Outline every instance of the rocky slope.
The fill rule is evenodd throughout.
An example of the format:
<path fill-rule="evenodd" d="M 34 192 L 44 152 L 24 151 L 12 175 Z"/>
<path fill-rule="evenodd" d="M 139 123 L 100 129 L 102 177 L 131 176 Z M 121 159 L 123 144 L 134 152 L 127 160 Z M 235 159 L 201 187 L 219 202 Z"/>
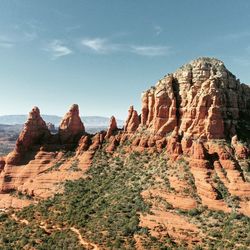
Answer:
<path fill-rule="evenodd" d="M 142 155 L 134 165 L 142 164 L 139 175 L 143 177 L 144 172 L 151 176 L 150 185 L 142 185 L 141 195 L 145 201 L 151 204 L 151 214 L 141 214 L 140 219 L 140 226 L 148 228 L 153 237 L 160 238 L 167 234 L 178 243 L 181 239 L 191 245 L 203 238 L 205 233 L 200 230 L 197 222 L 193 222 L 177 215 L 175 209 L 181 209 L 186 211 L 203 208 L 213 211 L 221 210 L 225 213 L 237 212 L 250 217 L 250 151 L 249 147 L 250 133 L 250 86 L 241 83 L 233 74 L 229 72 L 220 60 L 208 58 L 199 58 L 182 67 L 172 74 L 168 74 L 154 86 L 142 94 L 142 108 L 141 115 L 131 106 L 128 112 L 128 117 L 122 130 L 117 128 L 116 118 L 111 117 L 109 129 L 92 135 L 85 132 L 84 126 L 79 116 L 79 110 L 77 105 L 73 105 L 63 119 L 60 126 L 58 134 L 51 134 L 41 116 L 38 108 L 33 108 L 16 144 L 15 150 L 0 161 L 0 207 L 6 207 L 13 206 L 18 207 L 27 205 L 24 201 L 26 197 L 33 198 L 27 203 L 35 203 L 39 200 L 63 191 L 63 181 L 89 177 L 89 170 L 99 161 L 99 157 L 105 155 L 105 164 L 118 158 L 121 159 L 126 168 L 131 155 L 137 154 Z M 164 210 L 158 199 L 171 205 L 171 209 Z M 13 195 L 13 191 L 23 195 L 18 204 L 19 197 Z M 135 244 L 140 245 L 140 238 L 137 234 Z M 149 162 L 142 162 L 146 154 Z M 181 224 L 176 227 L 175 224 L 178 220 Z M 160 229 L 159 225 L 166 229 Z"/>

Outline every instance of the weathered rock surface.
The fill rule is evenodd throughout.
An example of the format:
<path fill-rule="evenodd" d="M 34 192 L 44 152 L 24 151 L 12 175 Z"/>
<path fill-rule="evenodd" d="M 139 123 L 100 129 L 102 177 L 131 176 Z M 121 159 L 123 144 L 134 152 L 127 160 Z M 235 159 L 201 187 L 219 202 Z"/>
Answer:
<path fill-rule="evenodd" d="M 72 105 L 68 113 L 64 116 L 59 127 L 59 136 L 62 144 L 67 143 L 74 143 L 78 141 L 85 131 L 84 125 L 83 124 L 80 118 L 79 113 L 79 108 L 77 104 L 73 104 L 75 105 Z"/>
<path fill-rule="evenodd" d="M 110 121 L 106 136 L 105 135 L 105 139 L 107 139 L 111 137 L 118 129 L 116 120 L 114 116 L 113 115 L 110 119 Z"/>
<path fill-rule="evenodd" d="M 138 114 L 136 110 L 135 111 L 133 106 L 130 106 L 129 110 L 128 111 L 128 117 L 125 124 L 124 129 L 125 132 L 132 133 L 136 131 L 139 126 L 140 122 L 140 120 Z"/>
<path fill-rule="evenodd" d="M 0 157 L 0 172 L 3 170 L 6 163 L 4 157 Z"/>
<path fill-rule="evenodd" d="M 190 64 L 185 65 L 174 73 L 166 76 L 157 83 L 156 86 L 146 91 L 142 96 L 142 114 L 141 125 L 147 127 L 150 131 L 161 135 L 165 135 L 171 132 L 177 127 L 178 134 L 182 136 L 188 136 L 193 138 L 214 139 L 224 138 L 235 135 L 238 127 L 239 130 L 239 121 L 245 117 L 250 117 L 250 88 L 246 85 L 240 83 L 233 74 L 228 71 L 222 62 L 216 59 L 204 58 L 193 60 Z"/>
<path fill-rule="evenodd" d="M 40 110 L 36 107 L 35 106 L 29 114 L 28 121 L 25 123 L 24 128 L 18 138 L 14 151 L 8 155 L 7 159 L 7 163 L 10 164 L 19 164 L 24 160 L 26 153 L 32 150 L 33 150 L 34 146 L 38 146 L 45 142 L 49 139 L 50 133 L 48 129 L 46 124 L 40 115 Z"/>

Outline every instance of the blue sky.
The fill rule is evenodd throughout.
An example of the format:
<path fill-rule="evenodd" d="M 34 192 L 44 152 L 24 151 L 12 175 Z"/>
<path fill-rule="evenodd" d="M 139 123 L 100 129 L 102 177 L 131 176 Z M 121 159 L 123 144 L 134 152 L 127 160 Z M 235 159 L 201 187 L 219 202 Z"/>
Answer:
<path fill-rule="evenodd" d="M 166 74 L 174 71 L 183 64 L 197 57 L 204 56 L 216 57 L 224 61 L 226 65 L 242 82 L 250 83 L 250 1 L 216 0 L 205 1 L 199 0 L 157 0 L 153 1 L 141 0 L 41 0 L 0 0 L 0 7 L 0 114 L 24 114 L 29 112 L 34 105 L 40 107 L 42 113 L 62 115 L 66 112 L 71 104 L 76 103 L 80 105 L 81 115 L 96 115 L 109 116 L 114 115 L 118 118 L 125 118 L 129 105 L 133 104 L 139 110 L 141 109 L 140 96 L 142 91 L 153 85 Z"/>

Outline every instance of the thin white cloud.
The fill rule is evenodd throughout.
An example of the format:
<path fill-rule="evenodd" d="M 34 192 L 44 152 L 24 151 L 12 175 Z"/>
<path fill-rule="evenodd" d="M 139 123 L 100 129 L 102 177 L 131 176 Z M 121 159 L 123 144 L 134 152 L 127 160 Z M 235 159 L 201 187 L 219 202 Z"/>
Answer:
<path fill-rule="evenodd" d="M 96 38 L 92 39 L 84 39 L 81 41 L 82 45 L 83 45 L 95 51 L 100 52 L 105 51 L 107 48 L 106 43 L 106 39 Z"/>
<path fill-rule="evenodd" d="M 164 46 L 132 46 L 132 52 L 139 55 L 148 56 L 162 56 L 166 55 L 170 53 L 170 47 Z"/>
<path fill-rule="evenodd" d="M 158 36 L 163 32 L 163 28 L 160 26 L 156 25 L 155 27 L 154 25 L 154 29 L 157 36 Z"/>
<path fill-rule="evenodd" d="M 9 37 L 4 36 L 0 36 L 0 47 L 2 48 L 6 48 L 8 49 L 14 47 L 15 44 L 14 43 Z"/>
<path fill-rule="evenodd" d="M 88 48 L 98 53 L 109 53 L 115 51 L 121 50 L 121 46 L 118 44 L 113 43 L 108 40 L 109 39 L 103 38 L 95 38 L 91 39 L 87 38 L 88 39 L 82 39 L 81 43 L 83 46 Z"/>
<path fill-rule="evenodd" d="M 51 54 L 52 52 L 52 59 L 55 59 L 72 54 L 73 52 L 72 50 L 65 45 L 64 45 L 62 41 L 58 40 L 53 40 L 47 47 L 45 50 L 50 52 Z"/>
<path fill-rule="evenodd" d="M 167 46 L 146 46 L 136 45 L 121 43 L 114 43 L 106 38 L 96 38 L 88 39 L 90 38 L 86 38 L 81 40 L 81 44 L 83 47 L 95 52 L 95 53 L 102 54 L 107 54 L 115 52 L 124 52 L 131 53 L 143 56 L 161 56 L 168 55 L 170 52 L 171 48 Z"/>

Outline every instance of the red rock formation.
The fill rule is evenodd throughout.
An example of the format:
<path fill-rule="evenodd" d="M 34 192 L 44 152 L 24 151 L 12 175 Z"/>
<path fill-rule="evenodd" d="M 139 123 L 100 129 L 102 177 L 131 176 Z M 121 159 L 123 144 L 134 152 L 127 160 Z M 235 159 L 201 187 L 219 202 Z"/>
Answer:
<path fill-rule="evenodd" d="M 170 137 L 167 142 L 167 146 L 166 150 L 169 155 L 172 159 L 175 159 L 182 154 L 182 149 L 181 144 L 176 137 Z"/>
<path fill-rule="evenodd" d="M 40 115 L 40 110 L 36 107 L 34 107 L 30 113 L 27 121 L 25 124 L 23 129 L 18 138 L 14 151 L 8 155 L 7 159 L 7 163 L 10 164 L 20 164 L 20 160 L 21 162 L 25 156 L 26 153 L 35 149 L 33 148 L 36 146 L 40 147 L 41 144 L 47 141 L 50 135 L 50 133 L 48 129 L 46 124 Z"/>
<path fill-rule="evenodd" d="M 90 145 L 89 150 L 95 151 L 96 150 L 101 147 L 102 144 L 104 140 L 105 134 L 106 133 L 100 132 L 96 134 L 95 134 L 92 139 L 91 146 Z"/>
<path fill-rule="evenodd" d="M 237 135 L 236 134 L 233 138 L 232 136 L 231 144 L 235 151 L 235 153 L 238 159 L 244 159 L 248 158 L 248 157 L 250 154 L 250 150 L 249 148 L 238 141 Z"/>
<path fill-rule="evenodd" d="M 173 131 L 177 125 L 179 135 L 195 138 L 213 139 L 224 138 L 235 134 L 237 126 L 240 116 L 246 115 L 250 117 L 249 109 L 250 91 L 249 87 L 240 83 L 225 67 L 221 61 L 214 59 L 202 58 L 191 62 L 190 64 L 185 65 L 174 73 L 166 76 L 157 83 L 156 86 L 151 88 L 142 95 L 142 114 L 141 125 L 147 127 L 149 131 L 163 135 Z"/>
<path fill-rule="evenodd" d="M 91 143 L 91 140 L 89 136 L 88 135 L 84 135 L 84 137 L 83 135 L 79 141 L 77 149 L 77 154 L 80 154 L 88 149 Z"/>
<path fill-rule="evenodd" d="M 132 133 L 136 131 L 139 126 L 140 122 L 140 120 L 136 110 L 134 110 L 133 106 L 131 106 L 128 111 L 128 117 L 125 124 L 124 129 L 125 132 Z"/>
<path fill-rule="evenodd" d="M 115 132 L 118 130 L 117 125 L 117 124 L 116 120 L 114 116 L 113 115 L 110 119 L 110 121 L 106 136 L 105 135 L 105 139 L 107 139 L 111 137 L 114 133 Z"/>
<path fill-rule="evenodd" d="M 42 119 L 38 108 L 33 109 L 25 126 L 18 139 L 15 150 L 5 159 L 0 160 L 0 191 L 6 191 L 14 189 L 44 197 L 51 195 L 56 190 L 53 184 L 68 179 L 80 178 L 81 174 L 70 174 L 64 171 L 69 169 L 73 160 L 78 160 L 80 169 L 84 171 L 90 166 L 96 150 L 102 149 L 114 155 L 119 155 L 118 145 L 124 146 L 124 152 L 128 154 L 134 151 L 140 152 L 144 151 L 157 153 L 164 151 L 163 155 L 169 160 L 168 170 L 182 164 L 179 161 L 185 161 L 185 168 L 189 169 L 194 179 L 196 192 L 202 203 L 211 209 L 222 210 L 228 212 L 232 210 L 221 197 L 215 178 L 219 178 L 228 190 L 231 195 L 236 195 L 240 199 L 241 211 L 248 213 L 248 198 L 250 194 L 250 184 L 246 181 L 241 163 L 245 164 L 250 153 L 249 145 L 240 143 L 235 135 L 242 134 L 246 136 L 250 134 L 249 128 L 250 114 L 250 88 L 240 83 L 225 67 L 221 61 L 214 59 L 203 58 L 191 62 L 175 72 L 166 76 L 142 95 L 142 111 L 141 118 L 131 105 L 123 131 L 118 131 L 115 118 L 111 117 L 110 124 L 107 132 L 99 132 L 93 136 L 85 133 L 84 126 L 80 119 L 78 105 L 73 105 L 62 121 L 57 135 L 50 135 L 48 128 Z M 69 145 L 77 149 L 74 157 L 67 160 L 60 171 L 55 171 L 50 174 L 44 173 L 63 157 L 62 152 L 56 152 L 65 148 Z M 27 155 L 27 153 L 34 153 L 28 164 L 16 167 Z M 232 138 L 231 145 L 224 139 Z M 175 178 L 174 174 L 171 178 Z"/>
<path fill-rule="evenodd" d="M 3 170 L 6 163 L 4 157 L 0 157 L 0 172 Z"/>
<path fill-rule="evenodd" d="M 116 148 L 119 144 L 119 142 L 115 137 L 111 137 L 111 142 L 110 140 L 109 144 L 106 149 L 106 152 L 110 153 L 114 152 Z"/>
<path fill-rule="evenodd" d="M 62 144 L 67 143 L 73 143 L 78 141 L 85 131 L 84 125 L 83 124 L 80 118 L 79 113 L 79 109 L 77 104 L 73 104 L 75 105 L 72 105 L 69 111 L 63 118 L 59 127 L 59 136 L 62 143 Z"/>

